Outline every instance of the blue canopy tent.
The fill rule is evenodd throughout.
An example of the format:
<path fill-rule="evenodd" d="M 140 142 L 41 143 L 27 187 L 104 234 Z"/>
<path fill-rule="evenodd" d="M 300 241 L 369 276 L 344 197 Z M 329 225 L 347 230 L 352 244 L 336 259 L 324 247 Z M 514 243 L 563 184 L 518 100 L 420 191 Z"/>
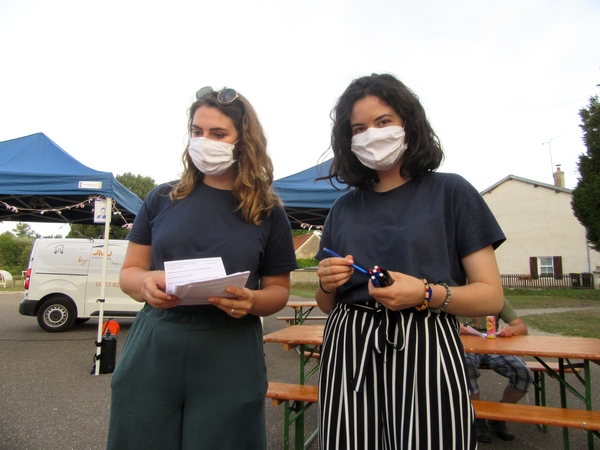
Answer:
<path fill-rule="evenodd" d="M 28 136 L 0 142 L 0 221 L 43 222 L 53 222 L 90 224 L 94 223 L 93 208 L 95 203 L 89 199 L 98 196 L 112 198 L 116 204 L 116 213 L 111 219 L 113 224 L 121 225 L 127 222 L 132 222 L 142 203 L 138 196 L 127 189 L 115 179 L 112 173 L 94 170 L 76 160 L 41 132 Z"/>
<path fill-rule="evenodd" d="M 106 202 L 106 215 L 103 220 L 105 227 L 101 292 L 99 301 L 97 348 L 95 370 L 95 375 L 99 375 L 100 365 L 100 347 L 98 343 L 102 342 L 102 329 L 105 297 L 109 226 L 111 222 L 120 225 L 132 222 L 142 205 L 142 200 L 115 179 L 112 173 L 97 171 L 80 163 L 41 132 L 31 135 L 11 140 L 0 142 L 0 221 L 47 222 L 92 224 L 96 222 L 94 209 L 97 199 Z"/>
<path fill-rule="evenodd" d="M 323 225 L 326 217 L 335 200 L 346 192 L 346 186 L 334 182 L 334 186 L 327 180 L 317 180 L 315 179 L 328 174 L 331 163 L 331 159 L 303 171 L 274 181 L 273 187 L 283 201 L 286 212 L 293 228 L 298 229 L 319 226 Z"/>

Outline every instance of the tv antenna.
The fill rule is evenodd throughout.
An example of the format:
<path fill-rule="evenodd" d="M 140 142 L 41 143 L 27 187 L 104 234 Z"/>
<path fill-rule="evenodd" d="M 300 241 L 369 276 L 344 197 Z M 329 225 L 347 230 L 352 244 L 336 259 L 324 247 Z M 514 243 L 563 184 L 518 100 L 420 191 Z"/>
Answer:
<path fill-rule="evenodd" d="M 554 178 L 554 167 L 552 157 L 551 146 L 551 142 L 561 136 L 559 135 L 557 136 L 552 138 L 547 141 L 543 142 L 542 145 L 546 145 L 547 144 L 549 148 L 551 164 L 551 169 L 552 175 Z"/>

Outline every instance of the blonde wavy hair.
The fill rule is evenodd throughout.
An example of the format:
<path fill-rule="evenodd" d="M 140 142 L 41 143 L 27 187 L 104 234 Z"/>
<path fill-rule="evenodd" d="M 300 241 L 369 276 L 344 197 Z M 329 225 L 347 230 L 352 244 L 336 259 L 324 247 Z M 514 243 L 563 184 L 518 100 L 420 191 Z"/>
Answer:
<path fill-rule="evenodd" d="M 239 203 L 237 210 L 241 210 L 243 218 L 246 222 L 256 225 L 261 224 L 264 219 L 270 215 L 273 208 L 283 205 L 280 199 L 271 188 L 273 181 L 273 163 L 266 150 L 267 144 L 266 138 L 256 112 L 247 99 L 238 93 L 238 98 L 229 104 L 222 104 L 216 98 L 218 92 L 213 92 L 208 99 L 196 101 L 189 108 L 188 131 L 190 137 L 193 118 L 197 109 L 202 106 L 215 107 L 231 119 L 240 138 L 234 148 L 234 157 L 237 161 L 234 165 L 236 175 L 232 190 Z M 204 174 L 197 169 L 188 153 L 189 139 L 182 157 L 182 161 L 184 169 L 181 178 L 174 186 L 169 195 L 172 201 L 180 200 L 188 196 L 203 178 Z"/>

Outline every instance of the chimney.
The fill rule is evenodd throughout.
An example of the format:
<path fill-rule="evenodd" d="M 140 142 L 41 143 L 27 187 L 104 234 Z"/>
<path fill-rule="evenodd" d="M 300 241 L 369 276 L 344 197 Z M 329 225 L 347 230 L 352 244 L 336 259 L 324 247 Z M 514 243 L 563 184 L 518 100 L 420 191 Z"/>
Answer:
<path fill-rule="evenodd" d="M 554 178 L 554 184 L 555 186 L 565 188 L 564 172 L 561 171 L 560 166 L 561 165 L 557 165 L 557 169 L 555 173 L 553 174 Z"/>

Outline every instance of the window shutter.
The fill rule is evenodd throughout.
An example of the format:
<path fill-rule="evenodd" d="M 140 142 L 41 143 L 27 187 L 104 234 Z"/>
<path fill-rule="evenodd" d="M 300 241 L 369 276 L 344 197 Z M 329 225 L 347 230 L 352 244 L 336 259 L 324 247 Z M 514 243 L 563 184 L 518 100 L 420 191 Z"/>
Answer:
<path fill-rule="evenodd" d="M 560 256 L 554 256 L 553 259 L 554 277 L 557 281 L 561 279 L 563 275 L 562 266 L 562 257 Z"/>
<path fill-rule="evenodd" d="M 530 257 L 530 274 L 532 279 L 538 279 L 538 272 L 537 257 Z"/>

